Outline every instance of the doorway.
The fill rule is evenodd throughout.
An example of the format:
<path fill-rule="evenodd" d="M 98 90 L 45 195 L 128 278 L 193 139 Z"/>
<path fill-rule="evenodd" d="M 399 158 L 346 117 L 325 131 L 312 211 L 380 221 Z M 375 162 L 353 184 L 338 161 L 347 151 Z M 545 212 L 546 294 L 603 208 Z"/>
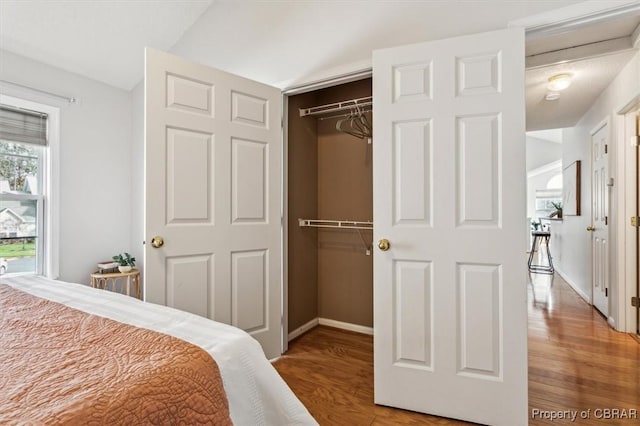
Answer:
<path fill-rule="evenodd" d="M 373 224 L 372 181 L 372 78 L 362 79 L 284 97 L 287 106 L 286 201 L 286 277 L 288 315 L 287 320 L 287 341 L 320 324 L 373 335 L 373 254 L 371 249 Z"/>
<path fill-rule="evenodd" d="M 626 319 L 629 326 L 627 331 L 640 335 L 640 304 L 636 302 L 640 296 L 640 234 L 638 225 L 640 213 L 640 92 L 634 99 L 618 112 L 618 122 L 624 129 L 624 140 L 631 142 L 624 145 L 625 151 L 620 163 L 627 181 L 623 188 L 625 195 L 625 202 L 621 204 L 620 220 L 624 226 L 621 238 L 625 243 L 625 249 L 621 255 L 625 257 L 626 268 L 621 274 L 627 284 L 625 288 L 621 289 L 619 297 L 622 302 L 632 301 L 626 312 Z"/>
<path fill-rule="evenodd" d="M 627 102 L 626 93 L 634 94 L 637 79 L 629 68 L 638 60 L 637 51 L 640 17 L 636 9 L 610 11 L 590 21 L 573 18 L 570 25 L 552 23 L 545 29 L 528 31 L 527 56 L 527 130 L 562 129 L 562 170 L 579 161 L 582 169 L 580 175 L 581 213 L 563 210 L 563 219 L 548 223 L 552 230 L 551 247 L 555 269 L 584 300 L 597 306 L 611 326 L 624 331 L 628 323 L 624 317 L 626 298 L 620 297 L 624 289 L 614 288 L 624 279 L 616 279 L 624 268 L 616 260 L 624 251 L 617 235 L 624 234 L 621 218 L 618 214 L 624 203 L 620 163 L 625 159 L 620 153 L 626 149 L 620 140 L 618 123 L 610 114 Z M 564 89 L 552 83 L 563 76 L 569 77 Z M 591 147 L 592 135 L 609 140 Z M 615 40 L 618 46 L 614 49 L 610 40 Z"/>
<path fill-rule="evenodd" d="M 610 262 L 610 242 L 609 221 L 610 179 L 608 155 L 608 148 L 610 144 L 610 131 L 609 120 L 605 120 L 591 132 L 591 156 L 592 160 L 591 167 L 592 204 L 591 215 L 592 223 L 589 230 L 592 234 L 591 240 L 592 274 L 592 290 L 593 306 L 607 319 L 609 314 L 609 286 L 610 272 L 609 268 Z"/>
<path fill-rule="evenodd" d="M 636 302 L 640 297 L 640 234 L 639 230 L 640 210 L 640 105 L 633 114 L 628 114 L 626 118 L 629 127 L 631 127 L 631 137 L 635 136 L 635 172 L 636 176 L 635 183 L 635 212 L 634 214 L 636 222 L 635 231 L 635 240 L 636 244 L 635 257 L 636 287 L 635 292 Z M 640 303 L 636 303 L 636 333 L 640 335 Z"/>
<path fill-rule="evenodd" d="M 379 328 L 376 337 L 376 371 L 387 370 L 387 375 L 376 374 L 376 402 L 384 404 L 389 388 L 397 390 L 386 404 L 422 411 L 436 412 L 438 386 L 443 385 L 450 389 L 465 386 L 466 403 L 453 406 L 451 401 L 440 401 L 443 414 L 493 423 L 521 423 L 526 417 L 526 379 L 525 320 L 516 306 L 518 300 L 524 300 L 525 287 L 502 285 L 518 280 L 517 249 L 524 242 L 519 219 L 524 198 L 520 174 L 525 149 L 515 142 L 524 129 L 524 118 L 521 110 L 523 91 L 523 30 L 513 29 L 426 43 L 408 48 L 389 49 L 373 56 L 379 71 L 376 88 L 381 112 L 382 119 L 376 118 L 381 143 L 373 146 L 378 171 L 374 191 L 378 191 L 376 268 L 382 267 L 373 288 L 379 289 L 376 319 Z M 489 408 L 494 403 L 514 399 L 507 413 Z M 398 380 L 381 393 L 379 382 L 401 379 L 408 384 L 401 389 Z M 439 383 L 424 390 L 427 374 Z M 442 333 L 458 336 L 451 339 L 438 339 Z M 366 255 L 369 250 L 366 239 L 360 250 Z M 500 71 L 502 65 L 517 72 Z M 502 55 L 486 54 L 487 48 Z M 299 217 L 304 225 L 313 221 Z M 456 350 L 465 355 L 454 356 Z"/>

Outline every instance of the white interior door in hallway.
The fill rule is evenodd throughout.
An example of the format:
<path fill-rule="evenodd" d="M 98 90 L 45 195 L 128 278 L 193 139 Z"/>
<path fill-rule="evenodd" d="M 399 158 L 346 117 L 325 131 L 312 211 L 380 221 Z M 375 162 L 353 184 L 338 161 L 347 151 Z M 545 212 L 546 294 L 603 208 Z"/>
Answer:
<path fill-rule="evenodd" d="M 268 358 L 279 356 L 281 352 L 281 125 L 281 94 L 278 89 L 188 61 L 163 52 L 147 49 L 145 72 L 145 300 L 166 305 L 236 326 L 248 332 L 260 342 Z"/>
<path fill-rule="evenodd" d="M 524 37 L 522 28 L 375 51 L 373 63 L 374 89 L 374 240 L 381 240 L 374 259 L 374 374 L 376 403 L 486 424 L 515 426 L 527 424 L 527 325 L 524 220 L 525 216 Z"/>
<path fill-rule="evenodd" d="M 609 207 L 608 166 L 609 122 L 605 122 L 593 131 L 591 136 L 592 150 L 592 207 L 591 211 L 592 219 L 592 224 L 590 228 L 592 232 L 592 283 L 593 305 L 607 318 L 609 313 L 609 301 L 608 297 L 609 287 L 609 250 L 608 223 Z"/>

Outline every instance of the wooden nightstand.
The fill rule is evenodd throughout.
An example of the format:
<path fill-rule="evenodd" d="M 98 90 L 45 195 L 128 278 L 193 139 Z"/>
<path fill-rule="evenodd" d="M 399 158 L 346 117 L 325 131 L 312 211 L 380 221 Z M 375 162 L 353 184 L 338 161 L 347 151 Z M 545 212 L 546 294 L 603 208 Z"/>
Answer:
<path fill-rule="evenodd" d="M 91 274 L 90 283 L 93 288 L 103 289 L 135 297 L 139 299 L 141 295 L 140 280 L 140 271 L 136 269 L 132 269 L 130 272 L 122 273 L 118 272 L 112 273 L 102 273 L 96 272 Z"/>

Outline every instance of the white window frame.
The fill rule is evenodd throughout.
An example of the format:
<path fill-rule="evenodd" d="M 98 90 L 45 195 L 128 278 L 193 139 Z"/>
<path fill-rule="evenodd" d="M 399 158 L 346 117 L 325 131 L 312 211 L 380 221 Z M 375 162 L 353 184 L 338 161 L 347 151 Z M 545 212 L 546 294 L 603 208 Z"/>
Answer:
<path fill-rule="evenodd" d="M 0 94 L 0 103 L 11 106 L 41 112 L 47 114 L 47 127 L 48 141 L 47 146 L 41 147 L 42 151 L 39 175 L 39 190 L 43 199 L 38 213 L 43 220 L 39 222 L 37 233 L 43 251 L 37 257 L 36 273 L 52 279 L 58 278 L 59 274 L 59 183 L 59 130 L 60 108 L 11 96 Z M 23 195 L 19 199 L 27 199 Z M 4 196 L 7 200 L 12 197 Z"/>

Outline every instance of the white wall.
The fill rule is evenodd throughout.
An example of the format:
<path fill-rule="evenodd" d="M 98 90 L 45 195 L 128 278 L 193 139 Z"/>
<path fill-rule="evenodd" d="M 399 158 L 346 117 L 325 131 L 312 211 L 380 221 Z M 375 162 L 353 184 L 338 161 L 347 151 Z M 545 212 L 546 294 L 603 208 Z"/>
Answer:
<path fill-rule="evenodd" d="M 132 119 L 131 160 L 132 174 L 131 219 L 131 239 L 130 244 L 131 252 L 137 259 L 137 267 L 141 270 L 141 274 L 144 275 L 143 243 L 144 237 L 144 84 L 142 81 L 131 91 L 132 105 L 131 115 Z"/>
<path fill-rule="evenodd" d="M 582 160 L 581 216 L 565 216 L 562 225 L 557 231 L 562 242 L 562 251 L 556 264 L 558 270 L 581 292 L 591 297 L 591 235 L 585 228 L 591 224 L 591 219 L 590 138 L 591 133 L 599 123 L 606 119 L 610 119 L 610 176 L 614 177 L 616 184 L 610 194 L 610 230 L 611 263 L 610 292 L 610 321 L 614 322 L 618 328 L 625 328 L 620 320 L 625 314 L 618 309 L 618 294 L 625 284 L 625 277 L 618 268 L 616 247 L 619 238 L 625 238 L 628 228 L 615 214 L 619 208 L 624 210 L 626 201 L 625 186 L 626 172 L 622 166 L 618 167 L 618 158 L 625 158 L 624 152 L 629 149 L 624 139 L 618 137 L 619 133 L 618 111 L 634 97 L 640 93 L 640 52 L 626 66 L 581 119 L 574 128 L 566 129 L 563 133 L 563 164 L 567 165 L 576 160 Z"/>
<path fill-rule="evenodd" d="M 562 157 L 562 147 L 560 143 L 550 141 L 534 137 L 527 134 L 526 137 L 526 164 L 527 172 L 529 172 L 540 167 L 561 159 Z"/>
<path fill-rule="evenodd" d="M 107 260 L 118 252 L 129 251 L 131 227 L 131 165 L 130 154 L 131 132 L 131 100 L 128 92 L 4 51 L 0 51 L 0 79 L 52 92 L 80 98 L 78 104 L 67 104 L 55 99 L 37 94 L 31 91 L 3 86 L 2 93 L 60 107 L 60 231 L 59 276 L 62 280 L 84 283 L 89 283 L 89 274 L 95 270 L 97 261 Z"/>
<path fill-rule="evenodd" d="M 581 191 L 580 216 L 571 216 L 564 214 L 562 224 L 556 224 L 552 239 L 561 242 L 562 248 L 558 258 L 554 260 L 555 267 L 572 287 L 585 298 L 590 301 L 591 297 L 591 234 L 585 230 L 591 223 L 591 192 L 590 169 L 590 138 L 588 126 L 582 118 L 576 127 L 564 129 L 563 134 L 563 165 L 567 166 L 577 160 L 581 160 Z"/>

